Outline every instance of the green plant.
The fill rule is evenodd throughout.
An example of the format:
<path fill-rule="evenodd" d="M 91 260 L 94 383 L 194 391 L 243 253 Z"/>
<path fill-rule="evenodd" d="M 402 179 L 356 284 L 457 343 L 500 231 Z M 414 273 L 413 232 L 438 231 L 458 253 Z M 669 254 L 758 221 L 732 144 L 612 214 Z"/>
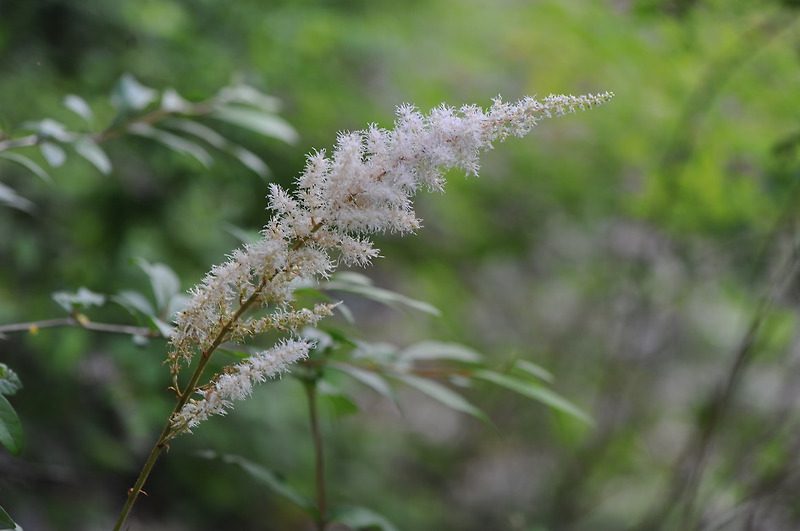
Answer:
<path fill-rule="evenodd" d="M 293 194 L 271 184 L 268 202 L 273 215 L 258 239 L 232 252 L 227 262 L 215 266 L 186 298 L 180 294 L 178 277 L 168 266 L 138 261 L 151 282 L 153 298 L 129 290 L 109 297 L 82 288 L 75 293 L 56 293 L 53 298 L 69 313 L 67 318 L 2 326 L 0 333 L 65 326 L 129 334 L 141 342 L 149 338 L 167 338 L 175 405 L 138 476 L 114 528 L 122 529 L 152 469 L 173 438 L 190 431 L 212 415 L 224 415 L 239 400 L 247 399 L 255 385 L 299 366 L 295 376 L 306 389 L 317 470 L 315 502 L 305 500 L 261 468 L 240 457 L 222 456 L 223 461 L 237 464 L 310 513 L 320 531 L 331 521 L 393 529 L 390 523 L 364 507 L 330 507 L 326 495 L 323 450 L 316 405 L 321 395 L 335 398 L 346 411 L 355 406 L 328 376 L 339 371 L 396 402 L 392 382 L 403 383 L 458 411 L 486 420 L 486 414 L 441 381 L 462 385 L 478 380 L 510 390 L 587 421 L 581 410 L 545 387 L 551 374 L 528 361 L 518 360 L 498 370 L 473 350 L 456 344 L 428 342 L 398 348 L 372 345 L 332 329 L 320 329 L 317 323 L 338 309 L 347 317 L 351 314 L 325 292 L 348 291 L 383 302 L 398 303 L 431 312 L 431 306 L 373 286 L 365 277 L 354 273 L 334 274 L 339 263 L 364 266 L 380 255 L 368 235 L 386 231 L 410 233 L 421 227 L 411 203 L 418 189 L 444 190 L 444 172 L 455 167 L 477 176 L 479 153 L 511 135 L 523 136 L 542 119 L 608 102 L 613 93 L 592 96 L 549 96 L 540 101 L 529 97 L 509 105 L 497 99 L 488 111 L 472 105 L 456 110 L 443 105 L 424 115 L 410 106 L 399 107 L 394 130 L 371 126 L 368 130 L 341 134 L 331 155 L 321 151 L 312 154 Z M 73 134 L 55 122 L 42 120 L 35 135 L 6 141 L 5 150 L 38 145 L 50 165 L 56 167 L 66 158 L 60 144 L 70 144 L 103 172 L 111 165 L 97 144 L 123 132 L 149 137 L 205 163 L 210 161 L 202 147 L 153 126 L 159 123 L 199 137 L 215 147 L 229 149 L 251 169 L 266 169 L 213 131 L 185 118 L 209 115 L 290 141 L 289 128 L 263 110 L 267 98 L 248 87 L 229 89 L 207 103 L 189 104 L 172 91 L 162 93 L 160 108 L 147 110 L 157 94 L 126 76 L 115 94 L 119 113 L 113 124 L 100 135 Z M 113 301 L 146 322 L 144 328 L 97 323 L 87 317 L 88 309 Z M 266 351 L 247 347 L 248 340 L 264 334 L 278 337 Z M 211 362 L 220 352 L 236 361 L 213 371 Z M 22 157 L 10 157 L 38 175 L 45 174 L 32 160 Z M 71 98 L 66 104 L 87 119 L 91 116 L 79 99 Z M 231 108 L 232 103 L 262 106 L 261 110 Z M 16 197 L 8 205 L 25 210 L 28 204 Z M 184 365 L 192 370 L 188 378 L 180 375 Z"/>

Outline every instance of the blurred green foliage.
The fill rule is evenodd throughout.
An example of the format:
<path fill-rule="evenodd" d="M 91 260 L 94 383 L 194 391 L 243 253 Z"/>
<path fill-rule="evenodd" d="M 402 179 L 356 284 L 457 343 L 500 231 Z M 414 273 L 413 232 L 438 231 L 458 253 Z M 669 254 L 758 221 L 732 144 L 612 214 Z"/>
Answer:
<path fill-rule="evenodd" d="M 65 94 L 80 94 L 103 125 L 114 115 L 107 94 L 123 73 L 130 72 L 146 86 L 175 89 L 191 101 L 201 101 L 238 78 L 282 100 L 282 114 L 300 133 L 293 147 L 223 125 L 220 130 L 267 161 L 274 181 L 289 185 L 312 148 L 328 148 L 340 129 L 359 129 L 371 121 L 389 126 L 395 105 L 408 101 L 424 109 L 440 104 L 487 103 L 499 93 L 508 101 L 526 94 L 615 91 L 611 106 L 546 124 L 524 140 L 511 140 L 485 158 L 481 180 L 452 175 L 446 197 L 418 197 L 424 229 L 405 240 L 386 235 L 380 243 L 384 256 L 369 273 L 378 284 L 431 303 L 443 312 L 436 318 L 387 311 L 368 302 L 348 301 L 366 338 L 406 346 L 425 338 L 466 343 L 503 363 L 522 357 L 549 369 L 557 391 L 592 413 L 594 428 L 494 388 L 476 389 L 469 399 L 485 407 L 499 431 L 410 392 L 402 416 L 374 392 L 361 388 L 359 415 L 331 418 L 325 429 L 332 496 L 378 510 L 401 529 L 734 529 L 750 520 L 756 528 L 786 530 L 800 526 L 796 500 L 798 355 L 796 262 L 800 125 L 797 2 L 727 0 L 527 1 L 409 1 L 320 0 L 222 3 L 142 0 L 131 2 L 41 0 L 0 3 L 0 129 L 13 134 L 25 121 L 51 118 L 81 128 L 80 119 L 61 105 Z M 61 314 L 50 293 L 84 286 L 99 293 L 147 288 L 135 259 L 167 263 L 177 271 L 186 290 L 238 243 L 235 228 L 258 230 L 265 221 L 266 182 L 233 159 L 218 157 L 210 168 L 143 138 L 124 137 L 104 144 L 115 169 L 108 177 L 76 157 L 55 171 L 50 185 L 11 162 L 0 160 L 0 180 L 36 205 L 32 213 L 0 209 L 0 323 L 23 322 Z M 27 530 L 109 529 L 138 468 L 171 405 L 162 343 L 135 346 L 129 339 L 56 328 L 0 341 L 0 361 L 14 369 L 25 386 L 11 398 L 26 435 L 21 457 L 0 453 L 0 504 Z M 264 386 L 241 408 L 177 441 L 157 469 L 135 511 L 134 529 L 304 529 L 305 515 L 235 467 L 197 456 L 207 449 L 237 455 L 281 473 L 290 486 L 311 496 L 313 465 L 302 387 L 289 378 Z M 105 312 L 102 319 L 126 323 L 127 314 Z"/>

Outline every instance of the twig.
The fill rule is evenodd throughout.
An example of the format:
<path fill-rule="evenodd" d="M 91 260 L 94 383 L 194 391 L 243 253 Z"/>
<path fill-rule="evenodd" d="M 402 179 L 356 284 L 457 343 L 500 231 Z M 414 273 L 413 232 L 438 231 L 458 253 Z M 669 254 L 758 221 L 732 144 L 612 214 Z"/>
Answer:
<path fill-rule="evenodd" d="M 87 320 L 70 317 L 55 319 L 0 325 L 0 335 L 9 333 L 24 332 L 36 333 L 39 329 L 62 327 L 76 327 L 101 332 L 150 337 L 162 337 L 161 333 L 146 327 L 141 327 L 103 323 L 97 323 Z"/>

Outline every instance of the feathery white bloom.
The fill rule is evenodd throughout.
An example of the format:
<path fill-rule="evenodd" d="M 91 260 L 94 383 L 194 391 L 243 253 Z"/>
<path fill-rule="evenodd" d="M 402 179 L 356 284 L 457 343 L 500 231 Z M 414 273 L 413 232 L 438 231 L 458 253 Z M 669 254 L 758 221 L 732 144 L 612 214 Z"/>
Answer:
<path fill-rule="evenodd" d="M 614 93 L 608 93 L 579 96 L 551 95 L 539 101 L 529 97 L 514 103 L 504 103 L 498 96 L 488 111 L 470 104 L 457 110 L 442 104 L 425 116 L 409 104 L 399 107 L 392 131 L 372 125 L 365 130 L 339 134 L 336 147 L 329 156 L 323 149 L 311 154 L 292 194 L 273 184 L 268 195 L 273 216 L 262 233 L 263 240 L 233 252 L 225 263 L 215 266 L 194 290 L 185 310 L 176 319 L 176 327 L 168 360 L 176 382 L 181 362 L 189 363 L 194 353 L 202 353 L 206 360 L 224 341 L 240 341 L 269 329 L 296 329 L 298 324 L 315 324 L 319 318 L 330 313 L 331 307 L 322 305 L 313 310 L 287 311 L 297 280 L 328 276 L 335 267 L 332 251 L 347 264 L 365 265 L 380 254 L 367 235 L 385 231 L 408 233 L 420 228 L 411 200 L 418 189 L 443 190 L 445 171 L 460 167 L 469 175 L 478 175 L 480 153 L 511 135 L 524 136 L 543 118 L 559 116 L 609 101 Z M 175 433 L 183 432 L 214 414 L 224 414 L 233 402 L 250 394 L 253 382 L 263 381 L 305 356 L 311 344 L 291 339 L 260 356 L 252 357 L 221 375 L 200 401 L 190 400 L 172 420 Z M 283 308 L 272 317 L 247 321 L 245 311 L 259 307 Z"/>
<path fill-rule="evenodd" d="M 219 376 L 210 388 L 198 392 L 203 398 L 199 400 L 189 400 L 177 414 L 173 415 L 171 422 L 174 435 L 188 431 L 213 415 L 225 415 L 233 406 L 233 401 L 246 399 L 252 392 L 253 383 L 261 383 L 288 370 L 288 366 L 306 357 L 314 343 L 308 341 L 291 339 L 283 341 L 267 351 L 251 356 L 243 362 L 228 368 L 227 372 Z"/>

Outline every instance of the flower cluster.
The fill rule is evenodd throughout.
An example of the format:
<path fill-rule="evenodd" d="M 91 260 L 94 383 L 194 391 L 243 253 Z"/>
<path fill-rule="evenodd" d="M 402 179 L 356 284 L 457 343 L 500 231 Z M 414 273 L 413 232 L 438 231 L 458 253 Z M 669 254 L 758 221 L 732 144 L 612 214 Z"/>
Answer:
<path fill-rule="evenodd" d="M 205 389 L 197 392 L 204 398 L 200 400 L 190 399 L 180 411 L 171 418 L 172 430 L 175 434 L 188 431 L 212 415 L 226 415 L 226 410 L 233 407 L 232 400 L 244 400 L 251 394 L 253 383 L 260 383 L 285 371 L 287 366 L 305 357 L 312 346 L 311 342 L 300 340 L 286 340 L 266 351 L 251 356 L 246 360 L 230 368 Z"/>
<path fill-rule="evenodd" d="M 332 155 L 323 150 L 311 154 L 292 194 L 275 185 L 270 186 L 269 207 L 274 213 L 259 242 L 235 251 L 225 263 L 214 267 L 192 292 L 190 302 L 179 316 L 168 360 L 176 381 L 181 362 L 189 363 L 196 352 L 205 360 L 225 341 L 240 341 L 269 329 L 294 331 L 331 313 L 332 305 L 318 305 L 312 309 L 292 310 L 293 288 L 299 280 L 328 276 L 335 267 L 337 257 L 347 264 L 365 265 L 380 254 L 367 235 L 387 231 L 409 233 L 421 226 L 412 207 L 412 198 L 418 189 L 443 190 L 445 171 L 459 167 L 469 175 L 478 175 L 478 155 L 509 136 L 524 136 L 541 119 L 591 107 L 611 100 L 613 92 L 594 95 L 574 96 L 552 95 L 540 100 L 525 98 L 512 104 L 496 99 L 488 112 L 476 106 L 465 106 L 458 110 L 443 105 L 424 115 L 409 105 L 399 107 L 392 131 L 372 125 L 365 130 L 340 134 Z M 252 357 L 212 381 L 201 393 L 202 400 L 189 400 L 171 420 L 175 431 L 185 431 L 212 414 L 223 414 L 230 403 L 249 395 L 253 382 L 270 378 L 307 355 L 311 343 L 296 340 L 280 344 L 263 355 Z M 271 308 L 274 313 L 262 318 L 248 318 L 246 311 L 259 307 Z"/>

